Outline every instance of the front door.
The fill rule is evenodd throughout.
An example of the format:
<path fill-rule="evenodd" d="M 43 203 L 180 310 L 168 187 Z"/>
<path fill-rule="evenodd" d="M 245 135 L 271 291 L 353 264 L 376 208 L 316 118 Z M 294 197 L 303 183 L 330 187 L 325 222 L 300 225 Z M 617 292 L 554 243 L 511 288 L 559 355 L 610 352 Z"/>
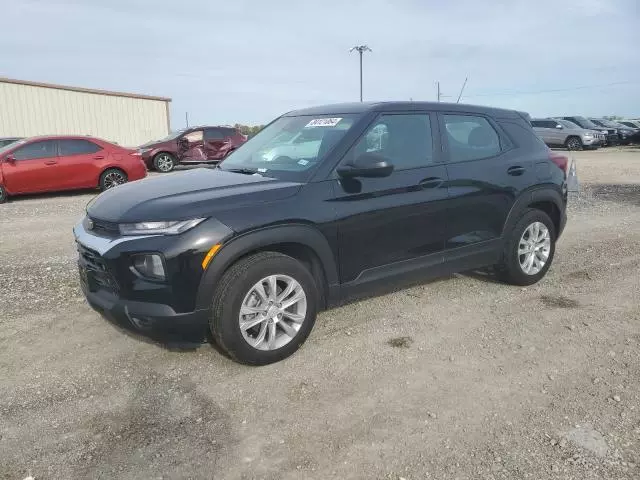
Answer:
<path fill-rule="evenodd" d="M 447 188 L 446 167 L 440 160 L 439 140 L 434 132 L 436 123 L 434 114 L 413 112 L 381 114 L 343 159 L 341 164 L 348 164 L 364 152 L 376 152 L 389 159 L 395 168 L 389 177 L 371 178 L 336 179 L 334 184 L 337 219 L 341 283 L 356 287 L 391 275 L 404 273 L 416 268 L 441 263 L 445 234 Z"/>
<path fill-rule="evenodd" d="M 534 158 L 523 156 L 522 152 L 514 147 L 504 133 L 489 119 L 480 114 L 439 114 L 447 158 L 447 170 L 449 181 L 448 231 L 446 241 L 446 247 L 449 253 L 463 256 L 467 254 L 472 255 L 479 250 L 487 249 L 491 251 L 496 248 L 509 212 L 520 192 L 535 182 Z"/>
<path fill-rule="evenodd" d="M 6 188 L 11 194 L 24 193 L 31 193 L 55 190 L 59 180 L 54 169 L 58 165 L 57 146 L 57 140 L 41 140 L 26 144 L 16 149 L 8 156 L 14 159 L 10 161 L 5 161 L 2 166 L 2 171 Z"/>
<path fill-rule="evenodd" d="M 178 140 L 178 151 L 179 161 L 187 163 L 192 163 L 205 162 L 207 158 L 204 149 L 204 137 L 203 130 L 196 130 L 185 134 Z"/>

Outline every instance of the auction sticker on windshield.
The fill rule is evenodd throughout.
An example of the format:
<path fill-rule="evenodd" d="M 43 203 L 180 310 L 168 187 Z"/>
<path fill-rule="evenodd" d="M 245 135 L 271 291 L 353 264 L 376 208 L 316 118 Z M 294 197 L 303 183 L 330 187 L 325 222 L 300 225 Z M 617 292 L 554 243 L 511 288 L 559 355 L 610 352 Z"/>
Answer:
<path fill-rule="evenodd" d="M 333 127 L 337 125 L 343 118 L 321 118 L 319 119 L 314 119 L 309 122 L 304 128 L 311 127 Z"/>

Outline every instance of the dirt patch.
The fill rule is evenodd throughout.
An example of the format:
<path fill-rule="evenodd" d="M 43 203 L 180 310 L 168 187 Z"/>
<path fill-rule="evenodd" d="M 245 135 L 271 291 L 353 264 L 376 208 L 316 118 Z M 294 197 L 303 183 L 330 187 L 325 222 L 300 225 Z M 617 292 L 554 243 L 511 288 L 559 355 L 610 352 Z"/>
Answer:
<path fill-rule="evenodd" d="M 409 348 L 413 342 L 413 338 L 406 336 L 404 337 L 398 337 L 390 339 L 387 343 L 391 346 L 395 348 Z"/>
<path fill-rule="evenodd" d="M 551 308 L 563 308 L 567 309 L 576 308 L 580 307 L 580 303 L 570 298 L 562 296 L 543 295 L 539 298 L 545 306 Z"/>

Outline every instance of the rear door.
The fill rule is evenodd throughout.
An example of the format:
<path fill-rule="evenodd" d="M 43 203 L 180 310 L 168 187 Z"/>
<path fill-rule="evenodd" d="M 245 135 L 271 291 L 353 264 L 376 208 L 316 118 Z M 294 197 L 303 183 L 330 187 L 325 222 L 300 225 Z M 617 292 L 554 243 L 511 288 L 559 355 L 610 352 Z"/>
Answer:
<path fill-rule="evenodd" d="M 100 165 L 101 161 L 107 159 L 108 153 L 103 150 L 101 146 L 87 139 L 59 139 L 59 157 L 57 169 L 57 174 L 60 179 L 60 187 L 64 189 L 89 188 L 97 187 L 100 173 Z"/>
<path fill-rule="evenodd" d="M 228 150 L 228 144 L 230 140 L 223 129 L 219 128 L 206 128 L 204 131 L 204 149 L 207 160 L 211 161 L 223 159 Z"/>
<path fill-rule="evenodd" d="M 3 162 L 2 171 L 6 188 L 11 194 L 22 193 L 31 193 L 56 190 L 60 180 L 55 170 L 58 164 L 57 145 L 57 140 L 40 140 L 25 144 L 15 150 L 9 155 L 14 160 Z"/>
<path fill-rule="evenodd" d="M 490 117 L 479 114 L 441 113 L 439 117 L 447 163 L 449 205 L 448 212 L 448 228 L 445 245 L 448 252 L 461 258 L 478 253 L 483 254 L 496 248 L 509 212 L 520 192 L 535 182 L 534 160 L 521 153 L 502 129 Z"/>

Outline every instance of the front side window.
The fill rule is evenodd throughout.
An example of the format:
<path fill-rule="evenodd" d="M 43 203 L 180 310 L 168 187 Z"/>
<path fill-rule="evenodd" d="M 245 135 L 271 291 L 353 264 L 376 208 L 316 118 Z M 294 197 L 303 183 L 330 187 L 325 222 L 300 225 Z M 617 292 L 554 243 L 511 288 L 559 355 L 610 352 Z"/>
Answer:
<path fill-rule="evenodd" d="M 190 143 L 198 142 L 203 140 L 203 131 L 201 130 L 197 130 L 184 135 L 183 139 Z"/>
<path fill-rule="evenodd" d="M 371 125 L 367 131 L 356 144 L 348 158 L 354 158 L 366 152 L 374 152 L 386 157 L 394 166 L 394 170 L 401 170 L 426 166 L 433 163 L 433 146 L 430 117 L 427 113 L 413 113 L 409 114 L 383 114 Z"/>
<path fill-rule="evenodd" d="M 306 115 L 281 117 L 263 129 L 224 160 L 219 167 L 223 170 L 236 171 L 243 173 L 255 173 L 265 176 L 295 181 L 303 181 L 310 176 L 310 172 L 317 166 L 353 126 L 362 114 L 335 114 L 311 116 Z"/>
<path fill-rule="evenodd" d="M 12 156 L 17 160 L 25 160 L 45 158 L 49 158 L 57 156 L 56 147 L 56 142 L 53 140 L 45 140 L 43 141 L 37 141 L 26 145 L 14 151 Z"/>
<path fill-rule="evenodd" d="M 96 153 L 102 149 L 94 143 L 87 140 L 77 139 L 63 139 L 59 140 L 60 156 L 66 156 L 88 154 Z"/>
<path fill-rule="evenodd" d="M 486 118 L 478 116 L 468 115 L 443 115 L 446 135 L 449 147 L 450 160 L 454 162 L 474 160 L 491 157 L 499 154 L 501 150 L 499 135 Z"/>

